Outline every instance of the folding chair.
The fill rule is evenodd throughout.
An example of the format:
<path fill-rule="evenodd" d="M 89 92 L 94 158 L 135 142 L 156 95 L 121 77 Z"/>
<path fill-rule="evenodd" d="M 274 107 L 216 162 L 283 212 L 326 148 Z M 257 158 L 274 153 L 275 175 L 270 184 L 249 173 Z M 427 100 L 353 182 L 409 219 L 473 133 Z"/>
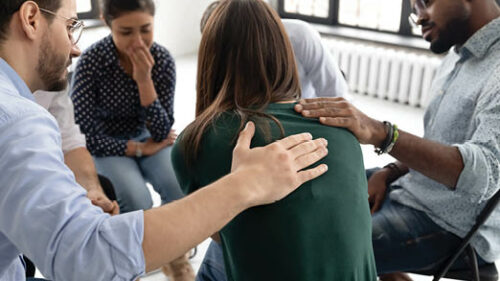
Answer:
<path fill-rule="evenodd" d="M 498 272 L 494 263 L 484 265 L 479 268 L 477 261 L 475 249 L 470 244 L 471 239 L 490 216 L 497 206 L 500 200 L 500 189 L 488 202 L 484 208 L 478 216 L 474 225 L 464 238 L 457 251 L 442 264 L 433 270 L 419 271 L 413 272 L 418 274 L 435 276 L 434 277 L 433 281 L 437 281 L 444 277 L 453 279 L 462 280 L 487 281 L 498 281 Z M 468 270 L 450 271 L 450 269 L 458 258 L 465 252 L 470 267 Z"/>

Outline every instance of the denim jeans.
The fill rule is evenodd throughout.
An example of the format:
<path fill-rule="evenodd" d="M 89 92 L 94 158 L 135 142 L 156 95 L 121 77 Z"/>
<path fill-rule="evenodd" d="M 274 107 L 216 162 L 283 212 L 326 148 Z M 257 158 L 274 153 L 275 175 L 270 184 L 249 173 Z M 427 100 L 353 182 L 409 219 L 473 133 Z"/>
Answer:
<path fill-rule="evenodd" d="M 96 168 L 98 173 L 108 178 L 113 184 L 121 213 L 131 212 L 130 211 L 150 209 L 153 204 L 151 196 L 146 186 L 146 182 L 149 182 L 160 195 L 163 204 L 182 198 L 183 194 L 177 181 L 171 161 L 171 155 L 172 145 L 161 150 L 153 155 L 139 158 L 123 156 L 101 157 L 94 157 Z M 149 137 L 149 132 L 143 132 L 141 135 L 133 139 L 142 141 Z"/>
<path fill-rule="evenodd" d="M 423 212 L 408 207 L 391 200 L 387 196 L 380 210 L 372 216 L 372 240 L 378 274 L 397 272 L 403 272 L 432 269 L 444 261 L 456 250 L 461 241 L 459 237 L 443 229 L 436 224 Z M 218 243 L 212 241 L 208 249 L 195 281 L 227 281 L 226 277 L 222 249 Z M 467 268 L 467 263 L 464 257 L 460 257 L 452 268 L 452 270 Z M 368 178 L 378 169 L 366 170 Z M 388 193 L 401 187 L 392 185 L 388 189 Z M 478 256 L 479 266 L 487 263 Z"/>

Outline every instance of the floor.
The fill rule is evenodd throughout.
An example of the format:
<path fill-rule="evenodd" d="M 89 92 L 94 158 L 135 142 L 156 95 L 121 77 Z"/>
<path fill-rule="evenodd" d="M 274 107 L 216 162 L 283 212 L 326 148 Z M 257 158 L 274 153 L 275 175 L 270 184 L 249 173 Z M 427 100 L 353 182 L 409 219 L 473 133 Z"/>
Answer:
<path fill-rule="evenodd" d="M 424 110 L 420 108 L 415 108 L 365 96 L 354 95 L 354 104 L 362 111 L 368 115 L 380 120 L 389 120 L 395 122 L 401 128 L 408 132 L 421 136 L 423 132 L 422 118 Z M 174 128 L 179 132 L 194 119 L 195 92 L 196 70 L 196 55 L 181 57 L 176 59 L 177 67 L 177 84 L 175 106 L 175 118 L 176 120 Z M 366 168 L 381 166 L 394 160 L 388 155 L 378 156 L 373 152 L 373 147 L 369 146 L 362 146 Z M 198 246 L 198 254 L 191 261 L 194 268 L 198 270 L 209 242 L 208 239 Z M 164 281 L 168 280 L 161 272 L 157 271 L 149 274 L 141 279 L 141 281 Z M 417 281 L 432 280 L 431 277 L 416 275 L 411 276 Z M 158 194 L 152 191 L 153 200 L 157 206 L 160 201 Z M 42 276 L 37 271 L 37 276 Z"/>

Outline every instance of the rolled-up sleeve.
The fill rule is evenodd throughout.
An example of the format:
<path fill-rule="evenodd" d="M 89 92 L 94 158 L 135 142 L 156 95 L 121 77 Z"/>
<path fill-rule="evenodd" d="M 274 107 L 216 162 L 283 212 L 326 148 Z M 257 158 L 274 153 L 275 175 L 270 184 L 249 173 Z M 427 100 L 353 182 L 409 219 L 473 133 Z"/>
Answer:
<path fill-rule="evenodd" d="M 85 195 L 85 190 L 77 184 L 71 171 L 64 165 L 59 134 L 55 120 L 45 112 L 38 112 L 34 114 L 25 114 L 20 118 L 2 123 L 0 138 L 0 180 L 2 184 L 0 191 L 0 230 L 15 247 L 32 259 L 45 277 L 53 281 L 64 280 L 134 280 L 145 272 L 145 263 L 142 245 L 144 230 L 143 212 L 139 211 L 113 217 L 103 213 L 101 209 L 92 205 Z"/>
<path fill-rule="evenodd" d="M 464 168 L 459 178 L 456 189 L 460 189 L 469 194 L 471 202 L 476 203 L 480 203 L 489 199 L 497 192 L 500 187 L 499 176 L 500 178 L 500 78 L 496 77 L 484 88 L 491 89 L 488 93 L 479 98 L 473 122 L 477 124 L 476 128 L 471 139 L 463 144 L 455 144 L 461 154 L 464 164 Z"/>

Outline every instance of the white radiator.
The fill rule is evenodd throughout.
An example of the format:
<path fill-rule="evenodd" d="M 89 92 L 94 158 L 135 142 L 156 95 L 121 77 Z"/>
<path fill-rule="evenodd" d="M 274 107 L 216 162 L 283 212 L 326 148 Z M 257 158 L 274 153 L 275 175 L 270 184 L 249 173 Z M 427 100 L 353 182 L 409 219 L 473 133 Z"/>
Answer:
<path fill-rule="evenodd" d="M 369 46 L 358 43 L 347 42 L 328 38 L 323 38 L 324 42 L 331 51 L 335 60 L 345 74 L 347 79 L 350 90 L 353 93 L 364 94 L 405 104 L 417 107 L 427 107 L 430 98 L 428 95 L 431 83 L 436 73 L 436 69 L 441 62 L 441 58 L 430 55 L 425 55 L 383 47 Z"/>

